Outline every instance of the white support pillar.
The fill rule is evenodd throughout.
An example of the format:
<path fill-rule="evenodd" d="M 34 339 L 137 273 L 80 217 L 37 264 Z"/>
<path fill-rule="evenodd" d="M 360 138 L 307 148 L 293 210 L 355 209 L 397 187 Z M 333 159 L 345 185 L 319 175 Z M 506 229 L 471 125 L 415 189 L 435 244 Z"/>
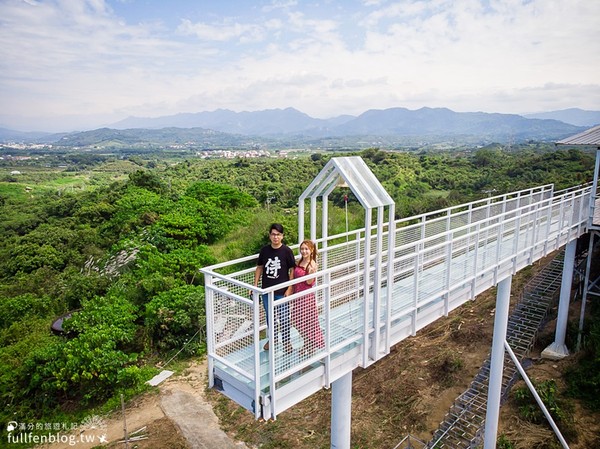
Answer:
<path fill-rule="evenodd" d="M 585 317 L 585 312 L 590 280 L 591 264 L 594 252 L 594 244 L 595 238 L 597 233 L 594 231 L 589 232 L 589 238 L 588 251 L 586 263 L 586 268 L 583 287 L 582 301 L 581 302 L 580 317 L 576 347 L 576 352 L 580 351 L 581 347 L 581 340 L 583 332 L 584 323 Z"/>
<path fill-rule="evenodd" d="M 331 449 L 350 449 L 351 435 L 351 413 L 352 391 L 352 370 L 337 380 L 332 383 L 331 430 Z"/>
<path fill-rule="evenodd" d="M 566 246 L 563 268 L 557 321 L 555 335 L 555 341 L 541 352 L 542 357 L 553 360 L 559 360 L 569 355 L 569 351 L 565 344 L 566 330 L 568 322 L 568 314 L 570 302 L 573 275 L 576 250 L 577 240 L 572 240 Z"/>
<path fill-rule="evenodd" d="M 509 317 L 510 295 L 512 276 L 498 282 L 494 326 L 494 330 L 492 346 L 489 383 L 486 415 L 484 435 L 484 449 L 495 449 L 496 445 L 499 415 L 502 386 L 504 355 L 504 343 L 506 339 L 508 318 Z"/>

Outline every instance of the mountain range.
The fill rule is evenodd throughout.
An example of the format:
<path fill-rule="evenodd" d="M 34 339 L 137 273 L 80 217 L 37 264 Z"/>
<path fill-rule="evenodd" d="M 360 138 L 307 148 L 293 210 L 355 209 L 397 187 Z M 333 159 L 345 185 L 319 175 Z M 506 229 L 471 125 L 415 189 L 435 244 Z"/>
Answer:
<path fill-rule="evenodd" d="M 577 133 L 600 122 L 600 112 L 573 109 L 526 115 L 474 112 L 456 112 L 446 108 L 431 108 L 425 107 L 420 109 L 392 108 L 380 110 L 369 110 L 357 116 L 343 115 L 329 119 L 317 119 L 293 108 L 243 112 L 220 109 L 210 112 L 186 113 L 152 118 L 130 117 L 101 129 L 65 134 L 20 133 L 0 128 L 0 141 L 19 141 L 35 143 L 50 143 L 54 145 L 67 147 L 97 145 L 104 147 L 143 144 L 167 145 L 193 142 L 200 146 L 213 147 L 239 146 L 243 147 L 279 143 L 322 146 L 323 141 L 343 141 L 346 146 L 349 141 L 384 142 L 394 146 L 399 142 L 416 141 L 439 142 L 451 140 L 476 143 L 536 140 L 541 141 L 554 141 Z"/>
<path fill-rule="evenodd" d="M 229 133 L 257 136 L 305 135 L 309 137 L 333 137 L 358 135 L 369 136 L 455 136 L 459 135 L 522 138 L 544 138 L 550 133 L 552 138 L 558 133 L 568 133 L 574 130 L 575 125 L 565 121 L 569 113 L 550 112 L 548 117 L 527 117 L 511 114 L 494 114 L 479 112 L 458 113 L 446 108 L 424 108 L 413 110 L 403 108 L 392 108 L 381 110 L 369 110 L 356 117 L 348 115 L 339 116 L 331 119 L 315 119 L 293 108 L 267 110 L 251 112 L 236 112 L 224 109 L 219 109 L 212 112 L 189 113 L 153 118 L 131 117 L 110 126 L 115 129 L 128 129 L 137 128 L 156 129 L 168 127 L 190 128 L 199 127 Z M 582 114 L 590 111 L 570 110 L 573 115 L 577 114 L 580 123 Z M 561 116 L 562 121 L 550 115 Z M 600 124 L 600 111 L 597 120 Z"/>
<path fill-rule="evenodd" d="M 571 108 L 562 110 L 523 115 L 527 118 L 542 119 L 550 119 L 557 120 L 577 126 L 591 127 L 600 123 L 600 111 L 589 111 L 576 108 Z"/>

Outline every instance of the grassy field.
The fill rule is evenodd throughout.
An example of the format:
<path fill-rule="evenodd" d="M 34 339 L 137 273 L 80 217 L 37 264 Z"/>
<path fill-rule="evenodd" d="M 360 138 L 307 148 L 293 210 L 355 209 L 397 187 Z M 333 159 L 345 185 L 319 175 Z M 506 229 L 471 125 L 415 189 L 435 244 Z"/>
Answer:
<path fill-rule="evenodd" d="M 13 164 L 3 164 L 0 168 L 0 197 L 16 201 L 24 201 L 33 196 L 48 193 L 55 193 L 59 195 L 65 192 L 72 192 L 93 189 L 99 186 L 106 185 L 114 181 L 127 178 L 128 174 L 142 167 L 129 161 L 120 161 L 108 161 L 91 168 L 78 170 L 68 166 L 53 167 L 30 163 L 26 165 L 17 163 Z"/>

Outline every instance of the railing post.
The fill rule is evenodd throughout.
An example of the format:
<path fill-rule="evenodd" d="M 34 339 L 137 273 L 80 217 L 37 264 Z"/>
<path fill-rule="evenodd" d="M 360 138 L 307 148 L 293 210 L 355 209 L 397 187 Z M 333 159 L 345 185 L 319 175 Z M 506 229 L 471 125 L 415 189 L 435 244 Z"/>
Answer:
<path fill-rule="evenodd" d="M 513 262 L 512 275 L 516 274 L 517 270 L 516 269 L 518 260 L 520 239 L 521 225 L 522 210 L 519 208 L 516 213 L 516 218 L 514 224 L 514 232 L 513 255 Z"/>
<path fill-rule="evenodd" d="M 213 280 L 212 276 L 205 272 L 205 305 L 207 320 L 206 319 L 207 333 L 207 349 L 208 381 L 209 388 L 214 387 L 214 362 L 213 357 L 215 345 L 214 318 L 214 303 Z"/>
<path fill-rule="evenodd" d="M 277 317 L 275 313 L 275 306 L 274 291 L 268 292 L 268 302 L 267 313 L 269 318 L 268 321 L 267 331 L 269 344 L 268 353 L 269 386 L 271 409 L 271 416 L 275 417 L 276 411 L 276 394 L 275 369 L 276 345 L 275 340 L 277 324 Z"/>
<path fill-rule="evenodd" d="M 380 344 L 381 337 L 380 333 L 382 325 L 381 320 L 382 297 L 381 292 L 383 277 L 383 231 L 384 207 L 380 205 L 377 209 L 377 226 L 375 246 L 373 294 L 373 311 L 372 326 L 374 330 L 372 341 L 371 354 L 371 358 L 376 361 L 382 358 Z M 384 356 L 387 352 L 387 348 L 383 352 Z"/>
<path fill-rule="evenodd" d="M 253 306 L 252 310 L 253 316 L 253 337 L 254 347 L 253 351 L 254 355 L 254 397 L 255 411 L 254 409 L 255 419 L 259 419 L 262 414 L 260 403 L 261 391 L 261 368 L 260 353 L 262 349 L 260 346 L 260 310 L 261 306 L 260 301 L 260 295 L 256 292 L 252 292 Z"/>
<path fill-rule="evenodd" d="M 385 340 L 386 354 L 389 353 L 391 344 L 391 329 L 392 295 L 394 284 L 394 274 L 395 242 L 395 209 L 394 204 L 391 204 L 388 209 L 388 239 L 387 258 L 388 256 L 387 265 L 387 284 L 386 307 L 386 338 Z"/>
<path fill-rule="evenodd" d="M 552 226 L 552 218 L 553 214 L 554 206 L 552 199 L 551 199 L 547 201 L 547 221 L 545 233 L 544 238 L 544 254 L 548 254 L 549 251 L 548 248 L 549 241 L 548 240 Z"/>
<path fill-rule="evenodd" d="M 304 200 L 301 199 L 298 204 L 298 237 L 300 242 L 304 241 L 304 236 L 305 216 L 304 218 L 305 211 L 305 207 Z"/>
<path fill-rule="evenodd" d="M 310 205 L 311 214 L 310 229 L 311 227 L 310 235 L 310 239 L 314 242 L 317 238 L 316 232 L 317 226 L 317 212 L 316 214 L 317 206 L 317 199 L 313 196 L 310 201 L 311 207 Z M 324 198 L 323 203 L 323 210 L 327 212 L 326 203 L 326 198 Z M 322 237 L 327 237 L 323 233 Z M 303 240 L 300 240 L 298 243 L 300 244 Z"/>
<path fill-rule="evenodd" d="M 480 240 L 481 234 L 480 223 L 478 222 L 475 227 L 476 231 L 475 232 L 475 241 L 473 259 L 473 267 L 472 276 L 473 280 L 471 286 L 471 295 L 474 299 L 476 295 L 475 289 L 476 290 L 477 273 L 478 273 L 477 266 L 478 268 L 477 262 L 478 264 L 479 250 Z M 447 311 L 446 314 L 447 317 Z"/>
<path fill-rule="evenodd" d="M 452 261 L 453 241 L 452 237 L 453 235 L 448 226 L 446 237 L 446 253 L 445 255 L 446 259 L 445 263 L 447 268 L 446 270 L 444 283 L 446 292 L 444 299 L 445 304 L 444 309 L 444 316 L 448 316 L 449 312 L 449 295 L 451 279 L 452 269 Z"/>
<path fill-rule="evenodd" d="M 370 262 L 371 240 L 372 232 L 371 234 L 372 209 L 366 209 L 365 214 L 365 239 L 363 261 L 364 259 L 363 274 L 363 342 L 362 365 L 365 369 L 369 364 L 369 354 L 370 332 L 372 322 L 370 319 L 369 313 L 370 309 L 369 304 L 371 300 L 369 293 L 370 287 L 370 280 L 371 266 Z"/>
<path fill-rule="evenodd" d="M 324 277 L 324 282 L 326 286 L 325 290 L 323 292 L 323 303 L 325 319 L 325 349 L 327 355 L 325 361 L 325 380 L 324 384 L 325 388 L 329 388 L 331 383 L 330 374 L 331 376 L 331 303 L 331 275 L 329 271 L 327 271 Z"/>

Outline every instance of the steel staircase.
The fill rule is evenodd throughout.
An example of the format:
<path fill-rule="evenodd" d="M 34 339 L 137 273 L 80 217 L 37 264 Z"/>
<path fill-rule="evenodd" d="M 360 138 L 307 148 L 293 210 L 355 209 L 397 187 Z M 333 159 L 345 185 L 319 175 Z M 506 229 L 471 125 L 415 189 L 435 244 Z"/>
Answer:
<path fill-rule="evenodd" d="M 560 291 L 564 252 L 562 250 L 552 261 L 530 280 L 523 290 L 521 299 L 509 317 L 507 328 L 507 341 L 522 365 L 529 354 L 550 307 Z M 489 356 L 467 390 L 458 397 L 434 434 L 432 439 L 425 447 L 429 449 L 454 449 L 465 448 L 474 449 L 482 443 L 486 412 L 490 367 Z M 511 388 L 518 379 L 519 375 L 509 356 L 505 353 L 502 389 L 502 400 L 506 399 Z"/>

